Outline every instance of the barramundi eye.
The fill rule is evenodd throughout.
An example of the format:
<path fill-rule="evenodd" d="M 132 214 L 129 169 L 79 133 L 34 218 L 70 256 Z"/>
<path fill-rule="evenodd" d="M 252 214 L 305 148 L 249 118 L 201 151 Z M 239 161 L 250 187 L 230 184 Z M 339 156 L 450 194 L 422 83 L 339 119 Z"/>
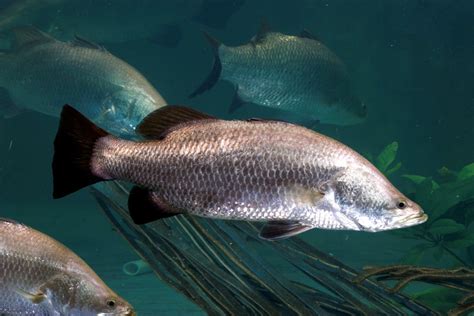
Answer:
<path fill-rule="evenodd" d="M 406 202 L 404 201 L 399 201 L 397 204 L 397 208 L 400 209 L 405 209 L 406 207 Z"/>
<path fill-rule="evenodd" d="M 109 301 L 108 299 L 106 303 L 107 305 L 107 306 L 112 308 L 116 306 L 116 303 L 114 299 L 109 299 Z"/>

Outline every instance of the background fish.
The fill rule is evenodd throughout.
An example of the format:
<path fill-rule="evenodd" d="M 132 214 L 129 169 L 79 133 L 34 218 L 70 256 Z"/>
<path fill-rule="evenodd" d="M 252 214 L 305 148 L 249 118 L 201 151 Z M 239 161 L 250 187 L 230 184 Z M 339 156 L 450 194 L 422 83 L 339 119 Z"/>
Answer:
<path fill-rule="evenodd" d="M 34 110 L 48 115 L 59 116 L 61 105 L 74 101 L 84 114 L 98 124 L 120 134 L 129 132 L 142 120 L 145 115 L 165 104 L 162 97 L 136 69 L 109 53 L 102 47 L 80 38 L 68 43 L 61 42 L 34 28 L 28 27 L 13 30 L 14 40 L 12 49 L 8 52 L 0 55 L 0 116 L 12 116 L 24 109 Z"/>
<path fill-rule="evenodd" d="M 57 241 L 31 228 L 7 219 L 0 219 L 0 283 L 0 315 L 30 315 L 34 316 L 49 315 L 116 315 L 131 316 L 135 315 L 132 307 L 108 287 L 83 260 Z"/>
<path fill-rule="evenodd" d="M 98 181 L 117 179 L 129 181 L 137 185 L 131 192 L 129 200 L 130 214 L 136 223 L 144 223 L 185 212 L 204 217 L 268 222 L 261 231 L 261 237 L 269 239 L 285 238 L 313 228 L 363 230 L 372 232 L 409 226 L 424 222 L 427 218 L 420 207 L 397 190 L 372 164 L 343 144 L 300 126 L 281 122 L 252 120 L 248 121 L 229 121 L 219 120 L 185 107 L 166 107 L 152 113 L 139 125 L 138 130 L 142 135 L 155 141 L 137 142 L 125 141 L 109 135 L 103 130 L 95 126 L 70 106 L 65 106 L 61 116 L 60 126 L 55 141 L 55 152 L 53 161 L 54 197 L 59 198 Z"/>
<path fill-rule="evenodd" d="M 164 46 L 176 46 L 179 42 L 181 32 L 181 25 L 191 21 L 215 28 L 224 28 L 232 15 L 244 4 L 244 0 L 184 0 L 164 1 L 142 0 L 137 1 L 117 0 L 112 1 L 104 0 L 14 0 L 0 12 L 0 30 L 7 30 L 15 27 L 32 24 L 63 40 L 70 40 L 77 34 L 96 42 L 103 43 L 120 43 L 133 40 L 146 39 Z M 168 38 L 175 38 L 178 42 L 170 42 Z"/>
<path fill-rule="evenodd" d="M 215 62 L 212 71 L 202 85 L 192 93 L 191 98 L 213 87 L 219 78 L 230 82 L 235 85 L 236 91 L 230 110 L 234 111 L 245 103 L 251 103 L 280 110 L 293 112 L 317 122 L 341 125 L 360 123 L 366 117 L 366 108 L 355 95 L 352 89 L 348 73 L 344 64 L 333 52 L 305 31 L 299 36 L 286 35 L 281 33 L 269 32 L 264 25 L 259 33 L 247 44 L 235 47 L 229 47 L 206 35 L 214 49 L 215 55 Z"/>

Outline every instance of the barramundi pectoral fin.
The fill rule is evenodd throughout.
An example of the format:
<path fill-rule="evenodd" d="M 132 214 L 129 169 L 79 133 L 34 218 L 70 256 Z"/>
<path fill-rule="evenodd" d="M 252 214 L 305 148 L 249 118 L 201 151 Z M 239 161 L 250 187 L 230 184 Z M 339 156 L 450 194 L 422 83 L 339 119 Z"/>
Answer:
<path fill-rule="evenodd" d="M 171 131 L 183 126 L 183 124 L 204 120 L 215 119 L 214 117 L 190 108 L 184 106 L 170 105 L 154 111 L 144 118 L 142 122 L 137 126 L 136 130 L 139 134 L 148 139 L 163 139 Z"/>
<path fill-rule="evenodd" d="M 33 293 L 31 293 L 22 289 L 19 289 L 19 288 L 14 291 L 29 301 L 34 304 L 39 304 L 41 303 L 47 298 L 45 294 L 41 292 Z"/>
<path fill-rule="evenodd" d="M 273 241 L 274 240 L 284 239 L 304 232 L 311 229 L 312 227 L 303 224 L 297 221 L 270 221 L 263 226 L 259 235 L 260 238 Z"/>
<path fill-rule="evenodd" d="M 135 185 L 130 192 L 128 203 L 129 212 L 131 217 L 135 224 L 144 224 L 180 214 L 178 210 L 172 208 L 158 198 L 153 192 Z"/>

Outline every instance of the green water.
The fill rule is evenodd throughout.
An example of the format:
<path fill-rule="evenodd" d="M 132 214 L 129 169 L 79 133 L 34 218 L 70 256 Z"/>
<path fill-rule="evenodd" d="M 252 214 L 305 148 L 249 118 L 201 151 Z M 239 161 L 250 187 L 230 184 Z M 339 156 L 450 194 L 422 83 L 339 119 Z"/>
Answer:
<path fill-rule="evenodd" d="M 365 155 L 377 156 L 389 143 L 398 142 L 398 150 L 395 162 L 401 162 L 401 167 L 388 177 L 403 193 L 414 193 L 418 188 L 402 175 L 411 174 L 432 177 L 440 185 L 448 180 L 437 171 L 444 166 L 455 173 L 474 161 L 474 2 L 468 0 L 344 1 L 297 0 L 293 1 L 247 0 L 229 19 L 225 28 L 213 28 L 197 23 L 188 16 L 177 19 L 182 31 L 182 38 L 178 46 L 170 48 L 158 45 L 148 39 L 138 38 L 120 42 L 101 43 L 112 53 L 137 68 L 170 104 L 185 104 L 223 118 L 282 117 L 277 113 L 247 105 L 232 115 L 227 112 L 233 93 L 233 86 L 221 81 L 210 91 L 195 99 L 187 97 L 206 76 L 212 65 L 212 52 L 200 32 L 204 29 L 230 46 L 245 43 L 256 34 L 261 18 L 265 18 L 274 30 L 294 35 L 304 28 L 309 30 L 336 53 L 346 64 L 358 94 L 368 106 L 368 118 L 363 124 L 345 127 L 318 125 L 315 129 L 342 142 Z M 199 315 L 204 313 L 196 305 L 152 274 L 131 277 L 122 273 L 122 265 L 139 257 L 116 231 L 86 190 L 60 200 L 53 200 L 51 171 L 52 145 L 59 120 L 34 112 L 26 112 L 18 116 L 0 122 L 0 215 L 23 222 L 59 240 L 81 256 L 116 291 L 134 305 L 139 315 Z M 423 240 L 406 239 L 389 232 L 373 234 L 368 233 L 312 230 L 301 236 L 305 241 L 354 268 L 401 263 L 403 257 Z M 470 256 L 471 246 L 451 248 L 456 256 L 446 252 L 436 254 L 435 246 L 415 263 L 422 265 L 449 268 L 474 265 L 474 257 Z M 474 196 L 463 196 L 464 203 L 445 213 L 444 219 L 451 219 L 465 226 L 458 234 L 444 237 L 450 241 L 460 240 L 471 233 Z M 291 278 L 292 272 L 276 265 L 284 276 Z M 142 23 L 140 19 L 130 20 L 124 14 L 123 23 Z M 0 10 L 16 1 L 0 1 Z M 150 16 L 155 14 L 153 4 L 148 3 Z M 110 10 L 115 10 L 120 4 L 111 2 Z M 409 289 L 412 293 L 418 290 L 416 286 Z M 44 21 L 37 27 L 44 29 Z"/>

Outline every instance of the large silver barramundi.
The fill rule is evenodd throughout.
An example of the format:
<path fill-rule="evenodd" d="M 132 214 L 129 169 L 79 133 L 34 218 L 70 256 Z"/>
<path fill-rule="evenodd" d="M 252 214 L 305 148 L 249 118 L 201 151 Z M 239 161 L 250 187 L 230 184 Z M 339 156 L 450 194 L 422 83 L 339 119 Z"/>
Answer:
<path fill-rule="evenodd" d="M 24 225 L 8 219 L 0 219 L 0 315 L 47 316 L 56 315 L 81 316 L 114 315 L 131 316 L 135 315 L 132 306 L 120 297 L 105 284 L 85 262 L 59 242 L 42 233 Z"/>
<path fill-rule="evenodd" d="M 265 27 L 247 44 L 234 47 L 227 46 L 207 35 L 206 36 L 214 48 L 215 60 L 213 69 L 202 85 L 192 93 L 191 97 L 198 95 L 213 87 L 220 77 L 233 84 L 236 90 L 230 111 L 234 111 L 245 103 L 249 103 L 296 114 L 308 121 L 339 125 L 349 125 L 362 122 L 366 116 L 366 107 L 354 93 L 346 67 L 343 63 L 330 49 L 314 38 L 307 31 L 298 36 L 266 31 Z"/>
<path fill-rule="evenodd" d="M 131 130 L 148 114 L 165 104 L 163 98 L 137 70 L 125 62 L 106 51 L 103 47 L 79 38 L 72 42 L 67 43 L 59 41 L 32 27 L 24 27 L 13 30 L 13 46 L 10 52 L 0 54 L 0 116 L 12 116 L 25 109 L 37 111 L 48 115 L 59 116 L 62 104 L 74 102 L 83 113 L 97 124 L 118 134 L 127 133 Z"/>
<path fill-rule="evenodd" d="M 267 222 L 260 234 L 262 238 L 273 239 L 288 237 L 313 228 L 358 230 L 374 232 L 414 225 L 426 221 L 427 217 L 419 206 L 401 193 L 369 162 L 350 148 L 332 139 L 300 126 L 282 122 L 257 120 L 239 121 L 219 120 L 185 107 L 175 106 L 164 107 L 150 114 L 136 129 L 149 140 L 138 142 L 126 141 L 110 135 L 94 125 L 70 106 L 64 106 L 56 139 L 53 166 L 54 188 L 53 197 L 59 198 L 98 181 L 120 179 L 136 184 L 129 197 L 129 211 L 135 222 L 139 224 L 183 213 L 213 218 Z"/>

